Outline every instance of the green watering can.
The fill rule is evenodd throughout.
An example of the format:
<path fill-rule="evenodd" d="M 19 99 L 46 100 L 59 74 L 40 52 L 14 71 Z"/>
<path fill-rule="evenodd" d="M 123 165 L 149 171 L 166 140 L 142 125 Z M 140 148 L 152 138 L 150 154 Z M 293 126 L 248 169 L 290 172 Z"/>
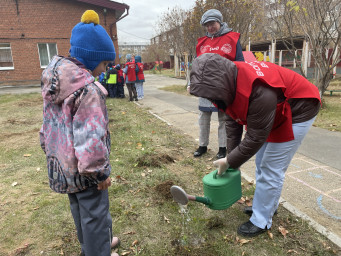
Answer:
<path fill-rule="evenodd" d="M 213 171 L 210 173 L 204 176 L 203 181 L 204 197 L 189 195 L 180 187 L 175 185 L 171 187 L 171 193 L 173 197 L 174 201 L 185 206 L 190 200 L 199 202 L 205 204 L 209 208 L 215 210 L 222 210 L 228 208 L 241 198 L 242 194 L 241 185 L 241 176 L 240 171 L 235 169 L 229 168 L 226 172 L 221 175 L 217 175 L 218 170 Z"/>

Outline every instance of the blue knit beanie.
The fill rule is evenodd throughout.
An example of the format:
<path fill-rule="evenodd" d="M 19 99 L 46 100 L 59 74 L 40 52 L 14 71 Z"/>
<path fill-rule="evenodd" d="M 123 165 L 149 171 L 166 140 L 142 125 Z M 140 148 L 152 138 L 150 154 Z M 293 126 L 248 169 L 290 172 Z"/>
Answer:
<path fill-rule="evenodd" d="M 71 45 L 70 52 L 71 57 L 74 57 L 85 65 L 89 70 L 93 71 L 97 67 L 100 62 L 105 61 L 114 61 L 116 55 L 114 46 L 112 41 L 110 37 L 106 31 L 99 23 L 99 16 L 94 10 L 88 10 L 82 15 L 81 22 L 76 25 L 72 30 L 70 42 Z"/>

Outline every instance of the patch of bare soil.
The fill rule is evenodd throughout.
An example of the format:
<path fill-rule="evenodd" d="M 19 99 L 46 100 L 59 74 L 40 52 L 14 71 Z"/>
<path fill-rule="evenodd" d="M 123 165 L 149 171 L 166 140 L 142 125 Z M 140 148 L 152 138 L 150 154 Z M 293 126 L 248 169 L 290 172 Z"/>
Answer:
<path fill-rule="evenodd" d="M 206 225 L 209 228 L 207 229 L 211 229 L 220 228 L 224 226 L 224 223 L 222 219 L 217 216 L 213 216 L 213 217 L 209 219 Z"/>
<path fill-rule="evenodd" d="M 155 188 L 155 190 L 159 195 L 165 199 L 171 199 L 173 198 L 171 194 L 170 189 L 174 184 L 173 181 L 167 180 L 169 181 L 166 181 L 157 185 Z"/>
<path fill-rule="evenodd" d="M 137 159 L 137 166 L 140 167 L 160 167 L 164 164 L 172 163 L 174 162 L 174 158 L 173 158 L 167 154 L 151 154 L 149 155 L 145 155 Z"/>

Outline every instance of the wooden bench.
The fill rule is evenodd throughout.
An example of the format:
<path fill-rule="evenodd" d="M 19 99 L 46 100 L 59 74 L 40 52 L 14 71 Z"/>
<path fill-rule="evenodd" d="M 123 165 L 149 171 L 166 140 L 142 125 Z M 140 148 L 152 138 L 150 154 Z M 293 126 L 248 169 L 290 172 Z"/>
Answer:
<path fill-rule="evenodd" d="M 341 90 L 327 90 L 324 92 L 329 92 L 330 94 L 331 97 L 333 93 L 334 92 L 341 92 Z"/>

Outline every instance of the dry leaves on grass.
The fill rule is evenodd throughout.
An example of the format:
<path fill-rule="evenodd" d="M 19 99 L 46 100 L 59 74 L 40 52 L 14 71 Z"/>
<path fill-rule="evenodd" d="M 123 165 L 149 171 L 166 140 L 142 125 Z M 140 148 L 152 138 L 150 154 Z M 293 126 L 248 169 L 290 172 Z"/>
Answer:
<path fill-rule="evenodd" d="M 270 231 L 269 229 L 267 232 L 267 233 L 270 239 L 273 239 L 273 235 Z"/>
<path fill-rule="evenodd" d="M 240 204 L 245 204 L 247 206 L 252 206 L 252 202 L 250 198 L 246 197 L 241 197 L 237 202 Z"/>
<path fill-rule="evenodd" d="M 236 238 L 236 242 L 241 245 L 243 245 L 252 241 L 253 240 L 241 239 L 237 236 Z"/>
<path fill-rule="evenodd" d="M 283 227 L 281 226 L 280 225 L 278 229 L 281 234 L 282 234 L 285 238 L 286 236 L 289 232 Z"/>

